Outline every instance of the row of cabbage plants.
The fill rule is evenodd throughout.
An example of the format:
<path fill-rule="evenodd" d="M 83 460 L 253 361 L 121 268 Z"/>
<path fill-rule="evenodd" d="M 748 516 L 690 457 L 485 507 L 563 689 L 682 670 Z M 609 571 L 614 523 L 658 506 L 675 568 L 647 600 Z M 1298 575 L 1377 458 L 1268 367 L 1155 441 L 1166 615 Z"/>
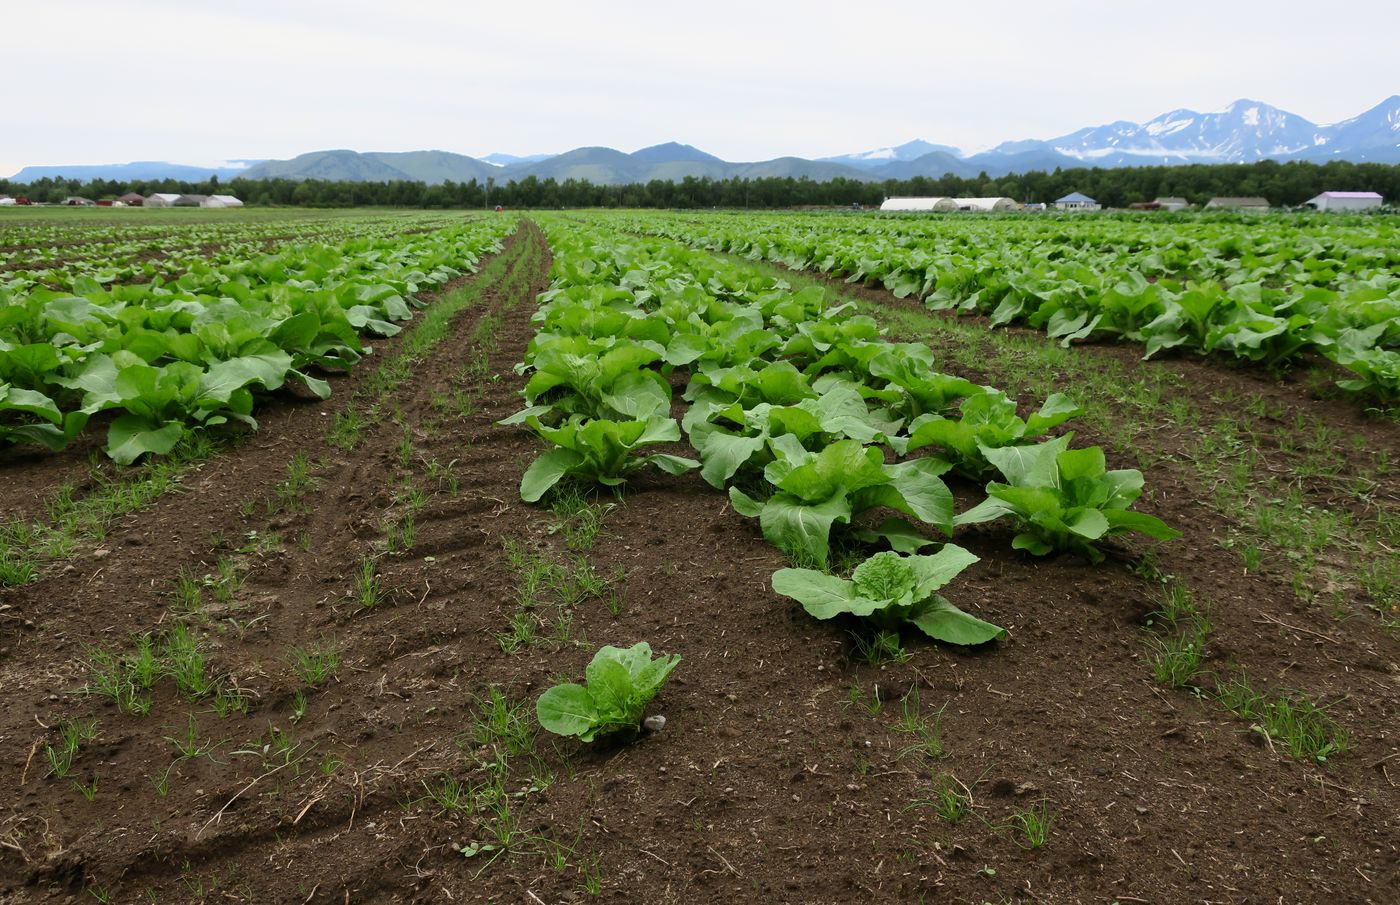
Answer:
<path fill-rule="evenodd" d="M 473 269 L 482 255 L 499 250 L 514 224 L 498 219 L 473 219 L 448 228 L 419 234 L 354 239 L 338 245 L 304 244 L 221 264 L 195 262 L 177 280 L 105 285 L 92 276 L 75 277 L 69 290 L 0 291 L 0 443 L 36 443 L 58 450 L 74 439 L 93 416 L 108 411 L 106 452 L 124 465 L 146 453 L 168 453 L 188 431 L 234 422 L 254 426 L 255 391 L 273 391 L 294 380 L 325 399 L 331 386 L 313 370 L 345 371 L 371 351 L 362 336 L 393 336 L 421 302 L 417 296 Z"/>
<path fill-rule="evenodd" d="M 1388 399 L 1400 398 L 1400 227 L 1371 217 L 1364 224 L 1306 219 L 1300 224 L 1272 217 L 1153 221 L 1140 218 L 1085 217 L 1078 220 L 988 217 L 879 219 L 852 215 L 809 216 L 729 215 L 704 218 L 661 214 L 632 216 L 629 227 L 719 251 L 881 286 L 898 297 L 922 298 L 929 308 L 984 313 L 993 326 L 1023 323 L 1065 343 L 1111 339 L 1142 344 L 1146 358 L 1172 348 L 1235 357 L 1279 368 L 1308 353 L 1320 354 L 1353 374 L 1337 383 L 1345 389 Z"/>
<path fill-rule="evenodd" d="M 1072 434 L 1050 435 L 1080 412 L 1068 398 L 1056 393 L 1023 419 L 1007 393 L 938 371 L 927 344 L 889 342 L 873 319 L 815 287 L 796 292 L 782 280 L 668 240 L 630 236 L 607 228 L 553 220 L 546 225 L 553 251 L 552 288 L 543 295 L 523 366 L 525 407 L 505 421 L 533 430 L 550 447 L 524 472 L 520 496 L 537 502 L 563 479 L 615 486 L 646 467 L 677 475 L 696 468 L 708 484 L 727 491 L 735 511 L 758 520 L 763 535 L 795 564 L 774 575 L 773 586 L 821 619 L 848 612 L 890 627 L 909 621 L 933 638 L 960 644 L 982 643 L 1004 632 L 959 609 L 935 592 L 978 558 L 959 546 L 930 539 L 931 531 L 949 539 L 960 526 L 1005 519 L 1017 525 L 1013 546 L 1038 556 L 1066 549 L 1100 560 L 1102 539 L 1133 530 L 1164 541 L 1179 534 L 1154 517 L 1129 508 L 1143 491 L 1143 475 L 1135 470 L 1108 470 L 1101 448 L 1071 448 Z M 951 472 L 985 487 L 986 500 L 959 514 L 943 476 Z M 699 459 L 676 454 L 683 435 Z"/>
<path fill-rule="evenodd" d="M 362 212 L 266 213 L 220 215 L 240 217 L 226 222 L 170 217 L 168 212 L 129 211 L 119 215 L 116 223 L 90 220 L 15 222 L 8 216 L 0 218 L 0 288 L 13 294 L 39 287 L 70 291 L 76 279 L 91 279 L 103 284 L 174 280 L 196 263 L 217 266 L 263 255 L 289 244 L 340 245 L 353 239 L 391 238 L 407 233 L 439 228 L 460 220 L 458 213 L 388 212 L 369 215 Z"/>

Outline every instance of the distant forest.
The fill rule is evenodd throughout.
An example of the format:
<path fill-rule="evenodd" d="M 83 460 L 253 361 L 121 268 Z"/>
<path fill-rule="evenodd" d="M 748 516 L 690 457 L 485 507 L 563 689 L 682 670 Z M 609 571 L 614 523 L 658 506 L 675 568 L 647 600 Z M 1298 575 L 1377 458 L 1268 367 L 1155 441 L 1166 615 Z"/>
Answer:
<path fill-rule="evenodd" d="M 1296 206 L 1323 191 L 1376 191 L 1393 204 L 1400 201 L 1400 165 L 1334 162 L 1324 164 L 1264 161 L 1251 164 L 1061 170 L 1001 176 L 922 178 L 867 183 L 842 178 L 824 182 L 790 178 L 726 179 L 692 178 L 615 186 L 595 185 L 585 181 L 529 178 L 489 187 L 476 181 L 430 185 L 411 181 L 361 182 L 274 179 L 189 182 L 42 179 L 28 185 L 0 179 L 0 194 L 28 197 L 32 201 L 57 203 L 74 194 L 98 201 L 134 191 L 146 196 L 154 192 L 232 194 L 252 205 L 331 207 L 479 208 L 500 205 L 513 209 L 599 207 L 650 208 L 787 208 L 799 206 L 874 205 L 891 196 L 1006 196 L 1022 202 L 1049 202 L 1073 191 L 1083 192 L 1110 208 L 1163 196 L 1178 196 L 1200 205 L 1215 196 L 1262 196 L 1275 206 Z"/>

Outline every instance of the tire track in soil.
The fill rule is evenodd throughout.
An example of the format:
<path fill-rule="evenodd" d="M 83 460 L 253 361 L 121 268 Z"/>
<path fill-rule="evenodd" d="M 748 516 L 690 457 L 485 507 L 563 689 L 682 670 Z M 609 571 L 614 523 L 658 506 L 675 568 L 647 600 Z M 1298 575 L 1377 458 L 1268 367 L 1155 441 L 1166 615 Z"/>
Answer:
<path fill-rule="evenodd" d="M 404 654 L 394 623 L 413 622 L 388 603 L 360 618 L 341 607 L 355 548 L 371 549 L 363 542 L 392 463 L 397 428 L 386 419 L 370 432 L 359 449 L 320 468 L 312 513 L 243 516 L 242 501 L 269 498 L 292 451 L 322 448 L 330 412 L 319 417 L 300 411 L 285 433 L 270 424 L 248 444 L 199 467 L 188 494 L 169 497 L 133 517 L 107 541 L 112 550 L 98 562 L 20 590 L 23 612 L 38 621 L 34 631 L 5 639 L 7 725 L 0 735 L 8 749 L 39 733 L 30 719 L 88 711 L 102 720 L 103 733 L 80 757 L 107 779 L 91 803 L 32 769 L 21 803 L 0 813 L 0 840 L 14 829 L 44 826 L 48 841 L 67 852 L 36 864 L 4 864 L 0 888 L 24 884 L 42 901 L 41 884 L 58 881 L 51 894 L 61 898 L 91 882 L 110 882 L 115 876 L 138 891 L 138 882 L 170 877 L 185 860 L 223 862 L 285 828 L 275 821 L 260 836 L 249 823 L 229 824 L 234 815 L 257 802 L 234 794 L 251 779 L 246 768 L 202 759 L 179 762 L 169 796 L 162 801 L 142 778 L 146 767 L 160 772 L 174 755 L 163 734 L 184 710 L 208 710 L 180 704 L 165 683 L 156 689 L 157 706 L 148 717 L 124 716 L 94 700 L 51 694 L 81 685 L 80 645 L 119 642 L 139 628 L 151 629 L 167 618 L 165 590 L 184 561 L 213 562 L 206 538 L 215 529 L 236 540 L 247 531 L 316 531 L 310 551 L 239 555 L 248 576 L 229 607 L 211 604 L 213 661 L 259 696 L 248 716 L 224 721 L 200 714 L 200 729 L 243 742 L 272 720 L 282 725 L 292 689 L 279 659 L 292 640 L 312 641 L 319 630 L 340 632 L 347 663 L 326 701 L 313 698 L 304 722 L 308 744 L 335 746 L 345 734 L 344 702 L 375 697 L 394 702 L 409 698 L 353 660 L 352 652 Z M 431 390 L 452 387 L 451 366 L 468 348 L 480 317 L 514 302 L 502 350 L 491 357 L 489 371 L 509 373 L 528 336 L 532 300 L 548 267 L 537 232 L 523 227 L 503 254 L 510 267 L 476 304 L 460 314 L 451 333 L 416 369 L 416 379 L 400 389 L 399 406 L 410 419 L 425 415 Z M 482 387 L 480 379 L 461 389 L 484 390 L 487 398 L 471 418 L 444 431 L 436 444 L 470 446 L 474 435 L 497 431 L 490 422 L 512 411 L 517 399 L 509 381 Z M 116 798 L 148 798 L 180 828 L 152 833 L 152 843 L 134 842 L 135 828 L 119 823 L 126 806 Z M 403 758 L 394 743 L 395 758 L 367 761 L 356 774 L 359 791 L 327 788 L 324 801 L 342 795 L 341 811 L 372 815 L 391 799 L 365 789 L 365 771 Z M 401 718 L 388 707 L 363 708 L 352 734 L 365 739 Z M 264 608 L 258 628 L 231 630 L 225 617 L 240 611 L 249 619 Z M 468 557 L 439 557 L 438 570 L 472 571 Z M 204 833 L 199 826 L 228 800 L 234 800 L 223 820 Z M 396 605 L 413 597 L 398 592 L 394 567 L 383 573 Z M 481 507 L 456 505 L 456 518 L 481 514 Z M 74 598 L 80 602 L 51 613 L 53 600 Z M 462 457 L 464 467 L 478 468 L 482 453 Z M 17 786 L 24 752 L 19 750 L 13 778 Z M 99 824 L 115 823 L 93 833 L 94 811 Z M 532 443 L 511 431 L 515 445 Z M 506 476 L 513 490 L 519 472 Z"/>

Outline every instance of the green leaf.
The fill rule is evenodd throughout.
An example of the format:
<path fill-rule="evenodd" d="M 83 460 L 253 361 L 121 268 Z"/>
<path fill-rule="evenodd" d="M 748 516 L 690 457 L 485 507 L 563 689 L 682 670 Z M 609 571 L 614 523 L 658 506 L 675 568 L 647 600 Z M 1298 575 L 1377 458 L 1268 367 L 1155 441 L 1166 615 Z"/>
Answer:
<path fill-rule="evenodd" d="M 851 600 L 854 595 L 852 582 L 814 570 L 806 569 L 787 568 L 775 572 L 771 579 L 774 592 L 798 601 L 810 615 L 818 619 L 829 619 L 842 613 L 849 612 Z"/>
<path fill-rule="evenodd" d="M 909 620 L 930 637 L 943 642 L 961 645 L 976 645 L 1005 637 L 1007 633 L 1003 628 L 977 618 L 963 611 L 936 594 Z"/>
<path fill-rule="evenodd" d="M 581 685 L 569 683 L 555 686 L 548 689 L 541 695 L 536 704 L 536 715 L 541 726 L 548 731 L 561 736 L 581 736 L 598 720 L 598 713 L 591 694 Z"/>
<path fill-rule="evenodd" d="M 571 449 L 555 448 L 544 453 L 531 464 L 522 477 L 520 493 L 525 502 L 536 502 L 568 473 L 570 469 L 582 463 L 584 457 Z"/>
<path fill-rule="evenodd" d="M 722 488 L 728 483 L 743 465 L 766 447 L 766 435 L 752 437 L 738 436 L 717 430 L 707 435 L 701 454 L 703 465 L 700 475 L 713 487 Z"/>
<path fill-rule="evenodd" d="M 296 370 L 289 370 L 289 374 L 293 375 L 302 381 L 307 388 L 320 399 L 324 400 L 329 398 L 332 393 L 332 388 L 328 381 L 314 377 L 302 371 Z"/>
<path fill-rule="evenodd" d="M 1046 432 L 1072 418 L 1082 415 L 1084 411 L 1065 395 L 1060 393 L 1055 393 L 1048 397 L 1039 411 L 1026 420 L 1025 437 L 1030 438 L 1041 436 Z"/>
<path fill-rule="evenodd" d="M 735 487 L 730 487 L 729 496 L 732 507 L 741 515 L 751 518 L 760 517 L 763 509 L 763 504 L 755 500 Z"/>
<path fill-rule="evenodd" d="M 682 659 L 677 653 L 672 655 L 652 660 L 641 667 L 634 675 L 634 684 L 637 690 L 637 694 L 643 697 L 644 701 L 650 701 Z M 650 657 L 650 648 L 646 656 Z"/>
<path fill-rule="evenodd" d="M 995 497 L 991 497 L 969 510 L 955 517 L 953 521 L 955 527 L 992 521 L 1014 512 L 1014 508 L 1006 502 Z"/>
<path fill-rule="evenodd" d="M 158 423 L 136 414 L 126 414 L 114 419 L 109 428 L 106 452 L 117 464 L 128 465 L 145 453 L 168 454 L 185 433 L 183 425 L 177 421 Z"/>
<path fill-rule="evenodd" d="M 1081 449 L 1069 450 L 1059 453 L 1057 457 L 1061 482 L 1068 482 L 1083 478 L 1092 478 L 1105 474 L 1106 462 L 1103 450 L 1099 447 L 1090 447 Z"/>
<path fill-rule="evenodd" d="M 592 697 L 600 719 L 624 721 L 629 713 L 629 702 L 632 692 L 632 676 L 628 666 L 618 658 L 618 649 L 605 647 L 592 660 L 586 670 L 585 676 L 589 693 Z"/>
<path fill-rule="evenodd" d="M 765 539 L 791 557 L 824 566 L 828 559 L 830 527 L 836 521 L 848 522 L 851 515 L 849 499 L 839 495 L 820 502 L 810 503 L 785 493 L 778 493 L 766 502 L 759 517 Z"/>
<path fill-rule="evenodd" d="M 1051 487 L 1056 486 L 1058 478 L 1058 468 L 1056 457 L 1067 448 L 1070 441 L 1069 434 L 1037 445 L 1006 447 L 995 449 L 981 447 L 983 454 L 1006 478 L 1009 484 L 1020 486 Z"/>
<path fill-rule="evenodd" d="M 917 583 L 916 599 L 923 599 L 945 585 L 969 566 L 979 561 L 979 557 L 961 547 L 950 543 L 943 546 L 937 553 L 930 555 L 912 556 L 908 559 L 914 571 Z"/>
<path fill-rule="evenodd" d="M 903 553 L 916 554 L 923 548 L 936 543 L 921 534 L 904 520 L 897 518 L 888 518 L 876 528 L 859 527 L 851 531 L 852 536 L 865 543 L 873 544 L 882 540 L 889 544 L 892 550 Z"/>
<path fill-rule="evenodd" d="M 1133 531 L 1144 534 L 1158 540 L 1167 541 L 1182 536 L 1181 532 L 1170 527 L 1157 517 L 1145 513 L 1111 509 L 1104 510 L 1103 514 L 1113 532 L 1126 531 Z"/>
<path fill-rule="evenodd" d="M 1103 536 L 1109 529 L 1110 525 L 1105 513 L 1097 509 L 1084 509 L 1072 519 L 1066 522 L 1068 529 L 1072 532 L 1089 540 L 1095 540 Z"/>
<path fill-rule="evenodd" d="M 663 472 L 672 475 L 678 475 L 690 470 L 700 468 L 700 463 L 692 459 L 668 454 L 654 454 L 644 458 L 645 463 L 654 465 Z"/>
<path fill-rule="evenodd" d="M 946 533 L 951 533 L 953 518 L 954 502 L 951 492 L 939 476 L 949 469 L 949 463 L 939 459 L 927 457 L 886 467 L 886 472 L 892 479 L 888 487 L 898 493 L 905 503 L 906 507 L 898 507 L 916 518 L 935 526 Z"/>
<path fill-rule="evenodd" d="M 1048 555 L 1055 548 L 1032 532 L 1024 532 L 1014 536 L 1012 544 L 1013 549 L 1024 550 L 1038 556 Z"/>
<path fill-rule="evenodd" d="M 0 382 L 0 411 L 17 411 L 39 416 L 54 425 L 60 425 L 63 420 L 63 415 L 51 398 L 41 392 L 13 387 Z"/>

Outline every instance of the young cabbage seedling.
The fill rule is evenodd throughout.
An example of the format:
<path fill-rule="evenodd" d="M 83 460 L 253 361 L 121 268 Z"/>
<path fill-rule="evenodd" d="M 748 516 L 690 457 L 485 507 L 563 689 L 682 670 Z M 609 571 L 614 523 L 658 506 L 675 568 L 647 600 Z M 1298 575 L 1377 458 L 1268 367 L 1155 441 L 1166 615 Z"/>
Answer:
<path fill-rule="evenodd" d="M 559 735 L 579 737 L 583 742 L 590 742 L 599 736 L 620 732 L 635 733 L 639 728 L 645 707 L 658 692 L 671 672 L 680 661 L 680 655 L 664 656 L 654 660 L 648 643 L 641 642 L 627 649 L 605 646 L 598 651 L 586 670 L 587 686 L 571 683 L 554 686 L 546 690 L 537 701 L 536 713 L 542 728 Z"/>
<path fill-rule="evenodd" d="M 979 558 L 956 545 L 946 544 L 937 554 L 903 556 L 896 552 L 879 552 L 854 569 L 850 580 L 808 569 L 781 569 L 772 576 L 774 591 L 798 601 L 811 616 L 826 620 L 845 613 L 865 618 L 882 630 L 895 631 L 908 621 L 932 638 L 954 644 L 973 645 L 1006 636 L 1005 630 L 958 609 L 935 592 Z"/>

